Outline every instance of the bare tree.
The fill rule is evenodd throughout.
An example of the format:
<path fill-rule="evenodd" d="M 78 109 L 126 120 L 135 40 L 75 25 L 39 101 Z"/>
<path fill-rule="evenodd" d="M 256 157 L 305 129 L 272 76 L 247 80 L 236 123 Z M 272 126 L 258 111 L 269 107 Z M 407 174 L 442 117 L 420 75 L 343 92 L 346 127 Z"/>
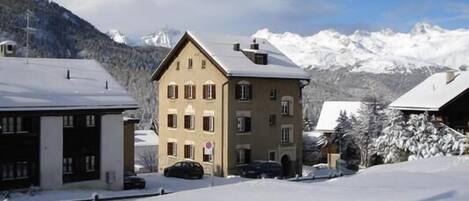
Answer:
<path fill-rule="evenodd" d="M 146 169 L 151 172 L 156 172 L 157 170 L 158 164 L 157 164 L 158 162 L 156 154 L 156 152 L 151 150 L 145 150 L 143 153 L 139 154 L 138 155 L 138 159 L 139 163 L 143 165 L 145 169 Z"/>

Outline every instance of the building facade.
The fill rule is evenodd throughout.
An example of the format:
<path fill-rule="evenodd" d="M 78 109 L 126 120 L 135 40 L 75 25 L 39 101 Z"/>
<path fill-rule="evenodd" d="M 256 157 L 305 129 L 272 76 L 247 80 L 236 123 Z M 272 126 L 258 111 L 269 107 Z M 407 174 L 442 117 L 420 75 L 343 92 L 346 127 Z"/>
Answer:
<path fill-rule="evenodd" d="M 187 32 L 165 59 L 154 74 L 153 79 L 159 82 L 159 134 L 160 138 L 159 155 L 159 170 L 182 160 L 192 160 L 200 162 L 204 166 L 205 172 L 210 172 L 213 167 L 216 175 L 223 176 L 239 173 L 239 167 L 255 160 L 270 160 L 282 163 L 285 175 L 289 176 L 301 173 L 302 133 L 303 126 L 302 119 L 301 88 L 309 76 L 265 40 L 252 43 L 250 38 L 204 34 Z M 215 143 L 213 155 L 207 155 L 204 151 L 204 144 L 209 141 Z"/>
<path fill-rule="evenodd" d="M 24 58 L 5 57 L 0 59 L 0 107 L 0 190 L 6 190 L 36 186 L 46 189 L 79 188 L 100 188 L 118 190 L 123 188 L 124 144 L 124 134 L 123 111 L 137 108 L 136 102 L 97 62 L 90 60 L 48 59 L 31 59 L 26 63 Z"/>

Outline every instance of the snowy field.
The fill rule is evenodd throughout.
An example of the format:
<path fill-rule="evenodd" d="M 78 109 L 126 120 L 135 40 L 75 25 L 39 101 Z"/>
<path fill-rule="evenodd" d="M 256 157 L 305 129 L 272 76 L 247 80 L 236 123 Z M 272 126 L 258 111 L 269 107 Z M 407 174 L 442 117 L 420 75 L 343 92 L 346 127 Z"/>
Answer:
<path fill-rule="evenodd" d="M 138 175 L 146 179 L 147 188 L 143 190 L 112 191 L 107 191 L 103 190 L 99 191 L 93 190 L 71 190 L 49 191 L 38 192 L 37 195 L 31 196 L 17 193 L 12 195 L 11 201 L 48 201 L 65 200 L 85 198 L 90 198 L 93 193 L 96 192 L 105 197 L 110 196 L 131 195 L 135 194 L 154 193 L 159 192 L 160 187 L 171 192 L 209 187 L 211 182 L 210 176 L 204 176 L 204 179 L 200 180 L 188 180 L 176 178 L 167 178 L 158 173 L 151 173 L 149 174 L 142 174 Z M 248 179 L 238 177 L 226 178 L 214 177 L 214 186 L 238 183 Z M 0 200 L 4 198 L 0 195 Z"/>
<path fill-rule="evenodd" d="M 384 165 L 372 167 L 352 176 L 333 179 L 325 182 L 311 183 L 299 183 L 269 179 L 248 181 L 231 185 L 185 191 L 157 197 L 137 199 L 139 201 L 151 201 L 155 200 L 174 201 L 186 200 L 225 201 L 283 201 L 288 200 L 303 201 L 307 200 L 322 201 L 435 201 L 440 200 L 463 201 L 469 201 L 469 157 L 442 157 L 425 159 L 389 165 Z"/>

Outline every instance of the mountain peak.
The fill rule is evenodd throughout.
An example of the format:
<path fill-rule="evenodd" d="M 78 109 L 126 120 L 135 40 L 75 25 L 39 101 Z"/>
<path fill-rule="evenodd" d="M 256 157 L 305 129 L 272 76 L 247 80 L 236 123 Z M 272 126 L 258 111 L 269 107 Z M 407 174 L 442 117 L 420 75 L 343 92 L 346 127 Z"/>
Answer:
<path fill-rule="evenodd" d="M 444 29 L 436 25 L 433 25 L 429 23 L 423 22 L 418 22 L 420 23 L 416 23 L 411 30 L 411 32 L 410 33 L 414 35 L 419 34 L 423 34 L 435 32 L 440 33 L 444 32 Z"/>
<path fill-rule="evenodd" d="M 125 34 L 116 29 L 111 29 L 107 31 L 106 34 L 107 35 L 113 40 L 118 43 L 124 44 L 128 44 L 128 40 Z"/>

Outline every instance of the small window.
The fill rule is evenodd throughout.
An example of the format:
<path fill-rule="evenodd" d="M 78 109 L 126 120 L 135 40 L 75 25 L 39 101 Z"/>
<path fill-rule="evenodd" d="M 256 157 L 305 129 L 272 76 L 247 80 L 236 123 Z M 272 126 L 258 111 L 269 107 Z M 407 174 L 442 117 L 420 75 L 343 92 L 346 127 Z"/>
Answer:
<path fill-rule="evenodd" d="M 188 69 L 192 69 L 193 65 L 193 61 L 190 57 L 188 60 Z"/>
<path fill-rule="evenodd" d="M 207 85 L 203 85 L 203 98 L 207 100 L 212 100 L 216 98 L 216 85 L 212 84 L 205 84 Z"/>
<path fill-rule="evenodd" d="M 202 60 L 201 64 L 201 68 L 204 69 L 206 68 L 206 60 Z"/>
<path fill-rule="evenodd" d="M 194 159 L 193 146 L 194 145 L 184 145 L 184 158 L 189 159 Z"/>
<path fill-rule="evenodd" d="M 178 60 L 176 63 L 176 70 L 180 70 L 180 62 Z"/>
<path fill-rule="evenodd" d="M 252 99 L 252 88 L 250 84 L 237 84 L 236 86 L 235 95 L 236 99 L 241 100 L 247 100 Z"/>
<path fill-rule="evenodd" d="M 212 155 L 208 154 L 205 154 L 205 149 L 203 146 L 202 150 L 203 158 L 203 162 L 212 162 Z"/>
<path fill-rule="evenodd" d="M 95 115 L 86 115 L 86 126 L 89 127 L 95 127 L 96 123 L 95 125 Z"/>
<path fill-rule="evenodd" d="M 236 156 L 237 164 L 246 164 L 250 163 L 251 157 L 251 150 L 249 149 L 239 149 L 237 150 L 236 151 Z"/>
<path fill-rule="evenodd" d="M 7 45 L 7 52 L 12 52 L 13 50 L 13 45 Z"/>
<path fill-rule="evenodd" d="M 184 98 L 187 99 L 195 99 L 196 95 L 196 86 L 194 85 L 184 85 Z"/>
<path fill-rule="evenodd" d="M 63 158 L 63 173 L 66 174 L 73 174 L 73 158 L 71 157 L 65 157 L 67 158 Z"/>
<path fill-rule="evenodd" d="M 263 54 L 257 53 L 255 55 L 254 62 L 255 64 L 266 65 L 267 65 L 267 54 Z"/>
<path fill-rule="evenodd" d="M 285 127 L 287 128 L 282 128 L 281 131 L 281 139 L 282 143 L 291 143 L 291 128 Z"/>
<path fill-rule="evenodd" d="M 270 100 L 276 100 L 277 98 L 277 90 L 276 89 L 272 89 L 270 92 Z"/>
<path fill-rule="evenodd" d="M 274 115 L 269 115 L 269 125 L 271 125 L 271 126 L 276 124 L 276 115 L 272 114 Z"/>
<path fill-rule="evenodd" d="M 177 151 L 176 144 L 175 142 L 168 142 L 167 145 L 167 155 L 170 156 L 176 156 Z"/>
<path fill-rule="evenodd" d="M 15 178 L 14 171 L 15 171 L 14 167 L 14 163 L 4 163 L 2 166 L 2 180 L 11 180 Z"/>
<path fill-rule="evenodd" d="M 5 134 L 14 134 L 15 132 L 15 118 L 13 117 L 3 117 L 2 120 L 2 133 Z"/>
<path fill-rule="evenodd" d="M 68 116 L 64 116 L 63 119 L 63 127 L 66 128 L 73 128 L 74 126 L 74 116 L 70 115 L 66 115 Z"/>
<path fill-rule="evenodd" d="M 29 162 L 23 161 L 21 162 L 17 162 L 16 165 L 16 179 L 24 179 L 29 178 L 28 163 Z"/>
<path fill-rule="evenodd" d="M 290 112 L 290 101 L 282 101 L 281 104 L 281 114 L 285 116 L 291 115 Z"/>
<path fill-rule="evenodd" d="M 167 91 L 167 97 L 170 99 L 177 99 L 178 97 L 178 86 L 173 84 L 169 85 L 168 84 Z"/>
<path fill-rule="evenodd" d="M 185 115 L 184 118 L 184 128 L 190 130 L 194 130 L 195 128 L 195 115 Z"/>
<path fill-rule="evenodd" d="M 177 128 L 177 115 L 175 114 L 168 114 L 167 119 L 167 126 L 170 128 Z"/>
<path fill-rule="evenodd" d="M 270 151 L 269 154 L 269 160 L 272 161 L 276 161 L 276 152 L 274 151 Z"/>
<path fill-rule="evenodd" d="M 238 133 L 243 133 L 250 132 L 251 130 L 251 118 L 249 117 L 237 117 L 237 129 Z"/>
<path fill-rule="evenodd" d="M 96 171 L 96 157 L 93 155 L 89 156 L 87 156 L 85 157 L 85 161 L 86 171 L 88 172 L 92 172 Z"/>
<path fill-rule="evenodd" d="M 203 119 L 203 130 L 206 131 L 210 132 L 214 132 L 214 117 L 212 116 L 204 116 Z"/>

